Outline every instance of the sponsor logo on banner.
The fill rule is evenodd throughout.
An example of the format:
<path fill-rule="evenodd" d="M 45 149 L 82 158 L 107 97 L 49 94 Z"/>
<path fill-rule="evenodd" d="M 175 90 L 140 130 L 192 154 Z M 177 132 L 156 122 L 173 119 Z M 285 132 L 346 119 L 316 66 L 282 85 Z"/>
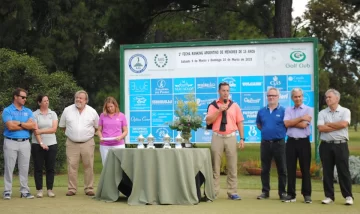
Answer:
<path fill-rule="evenodd" d="M 193 78 L 177 78 L 175 79 L 174 80 L 174 92 L 175 94 L 179 93 L 183 93 L 185 94 L 193 92 L 195 92 L 195 79 Z"/>
<path fill-rule="evenodd" d="M 215 100 L 213 99 L 207 99 L 201 100 L 199 97 L 198 99 L 197 97 L 196 102 L 199 107 L 204 107 L 205 105 L 206 109 L 208 105 L 213 101 Z"/>
<path fill-rule="evenodd" d="M 152 114 L 152 126 L 164 126 L 168 125 L 169 122 L 173 121 L 173 112 L 163 112 L 153 111 Z"/>
<path fill-rule="evenodd" d="M 150 94 L 150 80 L 130 80 L 129 83 L 129 91 L 131 95 L 136 94 Z"/>
<path fill-rule="evenodd" d="M 155 137 L 155 141 L 158 143 L 163 143 L 163 139 L 166 134 L 168 134 L 171 138 L 172 140 L 173 136 L 173 131 L 169 129 L 171 128 L 165 127 L 153 127 L 152 129 L 154 137 Z"/>
<path fill-rule="evenodd" d="M 242 113 L 244 117 L 244 124 L 254 124 L 256 123 L 257 113 L 259 111 L 251 111 L 243 110 Z"/>
<path fill-rule="evenodd" d="M 263 76 L 244 76 L 242 77 L 241 78 L 241 87 L 240 91 L 243 92 L 263 92 L 264 88 L 264 85 L 263 80 L 264 82 Z"/>
<path fill-rule="evenodd" d="M 196 93 L 216 93 L 217 91 L 217 79 L 215 78 L 196 78 Z"/>
<path fill-rule="evenodd" d="M 241 102 L 241 108 L 245 110 L 258 110 L 264 105 L 263 100 L 264 100 L 263 95 L 263 93 L 242 93 Z"/>
<path fill-rule="evenodd" d="M 171 94 L 172 92 L 172 80 L 170 79 L 153 79 L 151 80 L 152 90 L 152 94 Z"/>
<path fill-rule="evenodd" d="M 130 110 L 150 110 L 150 97 L 149 95 L 145 95 L 143 96 L 140 95 L 136 96 L 130 96 Z"/>
<path fill-rule="evenodd" d="M 252 97 L 249 98 L 245 97 L 244 100 L 245 103 L 254 104 L 259 104 L 261 100 L 261 98 L 256 99 L 250 98 Z"/>
<path fill-rule="evenodd" d="M 280 93 L 279 99 L 282 100 L 288 100 L 289 99 L 289 95 L 286 91 L 285 93 Z"/>
<path fill-rule="evenodd" d="M 306 56 L 305 52 L 304 52 L 300 50 L 295 50 L 291 52 L 289 57 L 292 61 L 292 63 L 287 63 L 285 64 L 285 68 L 292 69 L 309 69 L 310 72 L 311 70 L 312 64 L 308 63 L 306 63 L 307 56 Z"/>
<path fill-rule="evenodd" d="M 130 126 L 150 126 L 150 112 L 148 111 L 144 112 L 130 112 Z"/>
<path fill-rule="evenodd" d="M 294 51 L 290 53 L 290 59 L 295 62 L 303 62 L 306 58 L 306 54 L 304 52 L 300 51 Z"/>
<path fill-rule="evenodd" d="M 240 77 L 219 77 L 218 80 L 219 83 L 224 82 L 228 83 L 230 87 L 230 91 L 233 92 L 240 92 Z"/>
<path fill-rule="evenodd" d="M 168 61 L 168 56 L 165 54 L 161 54 L 163 55 L 156 54 L 154 58 L 154 62 L 156 66 L 160 68 L 164 68 L 167 65 Z"/>
<path fill-rule="evenodd" d="M 196 97 L 196 102 L 198 106 L 198 109 L 207 109 L 208 105 L 215 100 L 216 100 L 218 95 L 214 93 L 215 94 L 197 94 Z"/>
<path fill-rule="evenodd" d="M 244 129 L 246 142 L 260 142 L 261 140 L 261 134 L 260 129 L 259 131 L 255 125 L 250 125 L 252 126 L 244 126 Z"/>
<path fill-rule="evenodd" d="M 298 87 L 302 89 L 303 90 L 311 90 L 311 75 L 289 75 L 288 78 L 288 89 L 289 91 L 293 89 L 294 88 Z"/>
<path fill-rule="evenodd" d="M 263 83 L 261 82 L 244 82 L 243 81 L 242 86 L 252 86 L 250 87 L 255 86 L 262 86 Z"/>
<path fill-rule="evenodd" d="M 267 76 L 265 77 L 266 91 L 270 89 L 271 88 L 277 88 L 281 91 L 282 89 L 283 91 L 287 90 L 287 77 L 284 75 L 275 75 L 273 76 Z"/>
<path fill-rule="evenodd" d="M 141 54 L 136 54 L 132 56 L 131 56 L 128 63 L 130 70 L 135 73 L 141 73 L 145 71 L 147 67 L 147 60 L 145 56 Z"/>
<path fill-rule="evenodd" d="M 270 85 L 275 88 L 279 85 L 281 85 L 281 81 L 279 80 L 277 76 L 274 76 L 272 80 L 271 82 L 270 80 Z"/>
<path fill-rule="evenodd" d="M 152 110 L 173 110 L 173 100 L 172 95 L 152 95 L 152 99 L 151 102 L 152 106 Z"/>
<path fill-rule="evenodd" d="M 150 127 L 131 127 L 130 130 L 130 143 L 132 144 L 136 144 L 138 143 L 137 139 L 140 134 L 144 136 L 146 138 L 150 133 Z"/>
<path fill-rule="evenodd" d="M 216 88 L 216 84 L 213 82 L 204 83 L 206 82 L 202 83 L 198 83 L 197 86 L 198 89 L 212 89 Z"/>

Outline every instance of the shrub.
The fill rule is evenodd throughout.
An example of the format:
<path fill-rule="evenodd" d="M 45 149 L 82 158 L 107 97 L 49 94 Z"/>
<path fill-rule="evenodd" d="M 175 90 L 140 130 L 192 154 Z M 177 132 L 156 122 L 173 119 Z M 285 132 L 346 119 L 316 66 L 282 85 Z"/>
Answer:
<path fill-rule="evenodd" d="M 352 183 L 355 184 L 360 184 L 360 157 L 352 156 L 350 156 L 349 159 L 349 167 L 351 178 Z M 334 173 L 334 179 L 336 182 L 340 182 L 339 181 L 337 170 L 335 166 Z"/>
<path fill-rule="evenodd" d="M 35 100 L 38 94 L 45 94 L 49 96 L 50 102 L 50 108 L 58 114 L 59 118 L 64 108 L 74 102 L 74 95 L 76 91 L 80 89 L 69 73 L 61 72 L 54 72 L 49 74 L 44 66 L 38 59 L 6 49 L 0 47 L 0 112 L 7 106 L 11 104 L 12 100 L 12 93 L 15 88 L 20 87 L 28 91 L 26 106 L 33 110 L 37 110 L 38 106 Z M 65 135 L 61 131 L 56 132 L 58 143 L 58 153 L 56 159 L 56 172 L 60 174 L 66 161 L 65 146 Z M 3 174 L 4 161 L 3 156 L 3 124 L 0 113 L 0 175 Z M 31 160 L 29 172 L 33 174 L 33 165 Z"/>

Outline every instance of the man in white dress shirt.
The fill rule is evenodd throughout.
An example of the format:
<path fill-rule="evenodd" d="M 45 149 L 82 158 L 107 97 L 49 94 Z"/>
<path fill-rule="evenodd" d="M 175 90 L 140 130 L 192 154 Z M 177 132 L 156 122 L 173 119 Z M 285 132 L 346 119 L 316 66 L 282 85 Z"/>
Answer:
<path fill-rule="evenodd" d="M 98 126 L 99 117 L 96 111 L 88 105 L 88 93 L 82 90 L 75 93 L 75 104 L 66 107 L 63 112 L 58 126 L 64 130 L 67 137 L 66 146 L 66 150 L 68 170 L 68 191 L 65 196 L 72 196 L 76 194 L 77 190 L 77 177 L 80 158 L 82 162 L 84 170 L 84 190 L 86 195 L 91 196 L 95 196 L 93 187 L 94 179 L 93 164 L 94 166 L 94 150 L 95 148 L 94 135 Z"/>

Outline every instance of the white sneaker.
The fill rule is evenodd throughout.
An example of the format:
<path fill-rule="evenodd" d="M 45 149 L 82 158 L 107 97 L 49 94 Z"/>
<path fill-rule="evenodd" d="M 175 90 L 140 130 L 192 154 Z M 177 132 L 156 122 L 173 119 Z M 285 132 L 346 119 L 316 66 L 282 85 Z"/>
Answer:
<path fill-rule="evenodd" d="M 52 190 L 48 190 L 47 193 L 48 197 L 55 197 L 55 195 L 53 191 Z"/>
<path fill-rule="evenodd" d="M 353 198 L 350 196 L 349 196 L 345 198 L 345 205 L 353 205 Z"/>
<path fill-rule="evenodd" d="M 322 204 L 330 204 L 334 202 L 331 198 L 324 198 L 326 199 L 322 200 Z"/>
<path fill-rule="evenodd" d="M 37 190 L 36 198 L 37 197 L 38 198 L 42 198 L 43 197 L 43 193 L 42 188 L 41 190 Z"/>

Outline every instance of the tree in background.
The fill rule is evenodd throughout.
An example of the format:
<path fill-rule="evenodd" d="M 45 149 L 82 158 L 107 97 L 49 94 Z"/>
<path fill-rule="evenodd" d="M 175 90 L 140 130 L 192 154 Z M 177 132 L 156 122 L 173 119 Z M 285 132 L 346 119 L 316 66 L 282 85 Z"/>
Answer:
<path fill-rule="evenodd" d="M 0 49 L 0 78 L 1 82 L 0 87 L 0 113 L 7 106 L 12 103 L 12 93 L 15 88 L 20 87 L 28 91 L 28 98 L 26 104 L 26 106 L 35 111 L 38 107 L 36 100 L 37 94 L 45 94 L 49 96 L 50 104 L 50 108 L 58 114 L 59 118 L 64 108 L 74 102 L 74 95 L 76 91 L 80 89 L 70 75 L 65 72 L 56 72 L 48 74 L 45 67 L 36 58 L 27 56 L 26 54 L 19 54 L 14 51 L 6 49 Z M 56 170 L 58 173 L 62 170 L 66 161 L 65 148 L 65 136 L 63 131 L 58 130 L 57 134 L 58 148 Z M 2 150 L 3 143 L 0 143 L 0 174 L 3 174 L 3 148 Z M 3 142 L 3 123 L 0 124 L 0 142 Z"/>
<path fill-rule="evenodd" d="M 329 87 L 337 89 L 341 92 L 341 104 L 349 108 L 352 112 L 352 123 L 359 122 L 360 104 L 358 99 L 353 99 L 360 96 L 360 73 L 359 69 L 360 61 L 359 53 L 360 47 L 358 42 L 360 25 L 359 24 L 360 19 L 359 10 L 359 2 L 354 0 L 312 0 L 308 3 L 304 18 L 309 23 L 305 28 L 309 36 L 318 38 L 321 45 L 322 53 L 320 59 L 320 81 L 319 108 L 321 109 L 325 104 L 324 93 Z"/>

